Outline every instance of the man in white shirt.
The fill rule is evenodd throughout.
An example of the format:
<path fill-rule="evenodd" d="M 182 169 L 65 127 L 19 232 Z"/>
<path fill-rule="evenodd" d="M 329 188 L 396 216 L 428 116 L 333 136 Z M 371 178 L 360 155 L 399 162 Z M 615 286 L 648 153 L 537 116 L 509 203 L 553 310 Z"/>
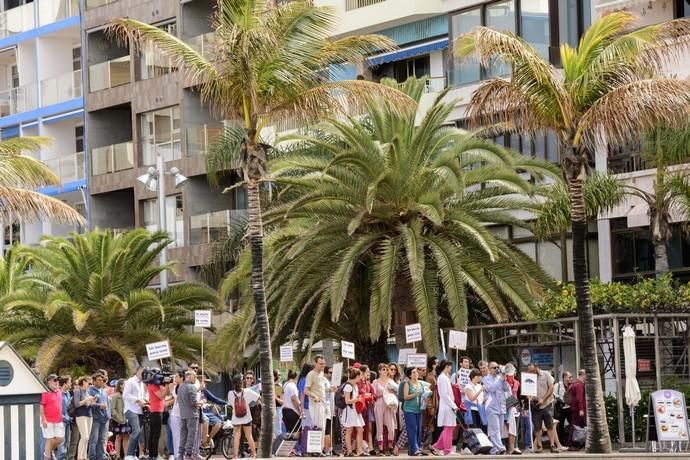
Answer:
<path fill-rule="evenodd" d="M 145 398 L 145 389 L 142 381 L 143 367 L 138 367 L 134 376 L 126 381 L 123 394 L 125 416 L 132 430 L 127 448 L 125 460 L 136 460 L 137 449 L 142 431 L 141 428 L 141 419 L 143 416 L 143 407 L 146 403 Z"/>
<path fill-rule="evenodd" d="M 309 399 L 310 404 L 309 409 L 313 428 L 317 428 L 321 430 L 325 430 L 326 412 L 325 398 L 326 396 L 323 381 L 323 371 L 325 367 L 325 360 L 323 356 L 317 355 L 314 360 L 314 369 L 307 374 L 304 393 Z"/>

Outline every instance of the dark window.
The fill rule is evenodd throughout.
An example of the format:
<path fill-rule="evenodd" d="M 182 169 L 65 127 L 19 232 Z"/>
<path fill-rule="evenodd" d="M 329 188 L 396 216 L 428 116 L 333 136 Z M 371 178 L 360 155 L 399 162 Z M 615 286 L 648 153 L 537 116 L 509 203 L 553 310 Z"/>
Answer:
<path fill-rule="evenodd" d="M 393 78 L 400 83 L 404 82 L 410 77 L 421 77 L 430 75 L 430 55 L 424 55 L 404 60 L 382 64 L 372 68 L 372 73 L 375 80 L 379 80 L 386 77 Z"/>
<path fill-rule="evenodd" d="M 690 17 L 690 0 L 676 0 L 676 16 L 677 18 L 686 17 Z"/>

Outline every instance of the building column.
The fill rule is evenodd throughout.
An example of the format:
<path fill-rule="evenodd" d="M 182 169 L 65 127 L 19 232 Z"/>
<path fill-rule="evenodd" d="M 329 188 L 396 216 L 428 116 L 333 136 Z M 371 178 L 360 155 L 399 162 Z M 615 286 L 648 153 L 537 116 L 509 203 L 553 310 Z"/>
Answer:
<path fill-rule="evenodd" d="M 599 277 L 602 282 L 612 282 L 611 241 L 610 220 L 599 215 L 597 222 L 598 239 Z M 607 174 L 608 170 L 608 149 L 605 142 L 598 142 L 595 149 L 595 169 L 597 173 Z"/>

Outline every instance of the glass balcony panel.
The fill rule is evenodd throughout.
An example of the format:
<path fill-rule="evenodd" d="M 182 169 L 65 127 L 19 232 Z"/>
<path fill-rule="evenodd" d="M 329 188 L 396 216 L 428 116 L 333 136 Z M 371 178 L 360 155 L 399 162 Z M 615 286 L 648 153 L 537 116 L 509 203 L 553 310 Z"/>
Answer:
<path fill-rule="evenodd" d="M 89 88 L 90 92 L 94 92 L 126 84 L 130 82 L 130 56 L 128 55 L 116 59 L 89 66 Z"/>
<path fill-rule="evenodd" d="M 34 83 L 15 88 L 11 88 L 0 92 L 0 112 L 1 116 L 5 116 L 33 110 L 37 108 L 37 85 Z"/>
<path fill-rule="evenodd" d="M 62 184 L 78 180 L 83 179 L 85 175 L 84 168 L 84 152 L 79 152 L 70 155 L 49 159 L 44 161 L 47 166 L 58 176 Z"/>
<path fill-rule="evenodd" d="M 112 3 L 117 0 L 86 0 L 85 3 L 85 9 L 90 9 L 95 8 L 106 5 Z"/>
<path fill-rule="evenodd" d="M 210 145 L 212 145 L 223 132 L 223 127 L 218 125 L 211 125 L 205 124 L 203 125 L 190 127 L 186 129 L 187 149 L 187 156 L 193 156 L 205 154 Z"/>
<path fill-rule="evenodd" d="M 179 139 L 175 139 L 169 142 L 155 144 L 151 143 L 151 140 L 146 140 L 141 143 L 142 161 L 142 165 L 152 165 L 156 164 L 156 157 L 159 153 L 163 158 L 164 162 L 176 160 L 181 158 L 181 142 Z"/>
<path fill-rule="evenodd" d="M 216 39 L 215 32 L 209 32 L 204 34 L 193 37 L 188 40 L 188 44 L 199 53 L 204 57 L 208 59 L 212 56 L 214 45 Z"/>
<path fill-rule="evenodd" d="M 225 210 L 190 216 L 190 243 L 191 245 L 208 243 L 226 238 L 229 234 L 230 229 L 233 222 L 247 215 L 247 211 L 243 209 L 237 209 L 235 210 Z"/>
<path fill-rule="evenodd" d="M 0 38 L 4 38 L 30 30 L 35 28 L 34 15 L 34 3 L 30 3 L 25 5 L 19 6 L 0 13 Z"/>
<path fill-rule="evenodd" d="M 41 81 L 41 105 L 45 106 L 58 103 L 77 98 L 82 97 L 82 75 L 81 70 L 71 72 Z"/>
<path fill-rule="evenodd" d="M 70 17 L 79 15 L 79 0 L 39 0 L 39 23 L 41 26 L 62 20 Z"/>
<path fill-rule="evenodd" d="M 91 150 L 91 159 L 92 175 L 95 176 L 133 168 L 134 166 L 134 150 L 132 141 L 129 141 L 121 143 L 95 148 Z"/>

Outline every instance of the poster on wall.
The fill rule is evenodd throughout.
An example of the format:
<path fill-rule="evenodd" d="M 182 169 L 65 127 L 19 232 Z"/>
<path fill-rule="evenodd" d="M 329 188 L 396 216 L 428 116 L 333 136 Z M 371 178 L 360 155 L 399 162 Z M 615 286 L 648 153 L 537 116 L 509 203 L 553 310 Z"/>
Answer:
<path fill-rule="evenodd" d="M 688 426 L 685 397 L 683 393 L 673 390 L 659 390 L 651 394 L 652 408 L 654 412 L 654 416 L 658 441 L 688 441 Z"/>

